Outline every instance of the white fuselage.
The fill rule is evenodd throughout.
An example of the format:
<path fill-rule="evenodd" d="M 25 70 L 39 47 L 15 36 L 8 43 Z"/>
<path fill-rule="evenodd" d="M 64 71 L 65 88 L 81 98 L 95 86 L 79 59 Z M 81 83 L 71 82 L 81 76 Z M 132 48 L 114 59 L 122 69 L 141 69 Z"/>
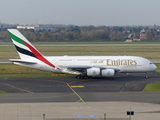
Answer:
<path fill-rule="evenodd" d="M 37 61 L 37 59 L 33 60 L 35 59 L 29 60 L 30 61 L 37 62 L 39 64 L 29 66 L 21 64 L 22 65 L 28 67 L 34 68 L 47 71 L 58 73 L 70 73 L 70 72 L 66 69 L 71 67 L 72 68 L 76 67 L 81 68 L 97 67 L 102 68 L 113 69 L 117 71 L 118 72 L 127 72 L 125 73 L 134 72 L 148 72 L 153 71 L 157 68 L 156 67 L 151 61 L 147 59 L 142 57 L 130 56 L 54 56 L 46 57 L 45 57 L 46 59 L 56 66 L 56 68 L 54 68 L 47 65 L 40 61 Z M 82 74 L 78 72 L 74 72 L 70 74 Z M 57 68 L 61 68 L 59 69 L 55 69 Z"/>

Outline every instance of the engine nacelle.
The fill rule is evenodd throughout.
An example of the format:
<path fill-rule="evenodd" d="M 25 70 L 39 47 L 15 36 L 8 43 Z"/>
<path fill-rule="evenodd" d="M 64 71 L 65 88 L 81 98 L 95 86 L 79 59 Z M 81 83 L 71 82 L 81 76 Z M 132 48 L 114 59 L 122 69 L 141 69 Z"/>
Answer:
<path fill-rule="evenodd" d="M 100 68 L 90 68 L 88 69 L 87 70 L 87 75 L 90 76 L 99 76 L 100 74 Z"/>
<path fill-rule="evenodd" d="M 113 69 L 103 69 L 101 75 L 107 77 L 114 76 L 115 74 L 115 70 Z"/>

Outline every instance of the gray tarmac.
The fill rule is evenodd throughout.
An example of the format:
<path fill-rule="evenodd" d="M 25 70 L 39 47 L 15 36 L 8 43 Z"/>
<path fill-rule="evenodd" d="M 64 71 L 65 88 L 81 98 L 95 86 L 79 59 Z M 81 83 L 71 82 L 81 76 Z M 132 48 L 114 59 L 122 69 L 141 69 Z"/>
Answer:
<path fill-rule="evenodd" d="M 160 82 L 160 74 L 156 72 L 149 73 L 150 79 L 144 79 L 145 74 L 118 74 L 117 76 L 110 78 L 104 78 L 82 79 L 77 79 L 74 77 L 49 77 L 33 78 L 35 77 L 15 78 L 10 77 L 6 78 L 0 78 L 0 89 L 9 92 L 5 94 L 0 94 L 0 120 L 40 120 L 44 119 L 44 113 L 45 115 L 45 120 L 100 120 L 104 120 L 104 114 L 106 114 L 106 120 L 126 120 L 130 118 L 125 113 L 131 109 L 136 114 L 131 118 L 134 120 L 160 120 L 160 99 L 159 92 L 142 92 L 143 88 L 149 83 Z"/>
<path fill-rule="evenodd" d="M 8 94 L 0 94 L 0 103 L 12 103 L 35 102 L 70 102 L 83 101 L 87 102 L 110 101 L 126 101 L 141 102 L 158 103 L 159 105 L 160 101 L 159 92 L 141 92 L 148 83 L 160 82 L 160 73 L 154 72 L 153 72 L 149 74 L 149 79 L 144 78 L 145 74 L 119 74 L 116 76 L 111 78 L 107 78 L 99 77 L 91 79 L 77 79 L 74 77 L 40 77 L 36 78 L 32 77 L 32 78 L 28 77 L 20 78 L 22 77 L 16 78 L 12 77 L 4 78 L 0 78 L 0 86 L 1 90 L 8 92 Z"/>

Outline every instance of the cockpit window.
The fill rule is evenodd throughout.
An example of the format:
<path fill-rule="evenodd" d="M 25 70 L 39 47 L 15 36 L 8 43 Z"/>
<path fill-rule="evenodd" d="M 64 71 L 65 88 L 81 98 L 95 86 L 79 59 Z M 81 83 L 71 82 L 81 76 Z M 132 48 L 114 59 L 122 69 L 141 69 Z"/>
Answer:
<path fill-rule="evenodd" d="M 152 64 L 154 63 L 149 63 Z"/>

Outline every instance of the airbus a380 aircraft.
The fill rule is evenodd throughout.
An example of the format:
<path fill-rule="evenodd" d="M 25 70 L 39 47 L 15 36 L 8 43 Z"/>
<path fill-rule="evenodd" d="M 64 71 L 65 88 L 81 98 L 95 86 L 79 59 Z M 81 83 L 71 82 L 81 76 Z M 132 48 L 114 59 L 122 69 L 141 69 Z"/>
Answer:
<path fill-rule="evenodd" d="M 19 65 L 36 69 L 57 73 L 74 74 L 78 75 L 75 77 L 80 78 L 90 78 L 96 76 L 101 76 L 108 77 L 113 76 L 117 73 L 136 73 L 142 72 L 140 73 L 145 73 L 156 70 L 157 67 L 149 60 L 145 58 L 133 56 L 44 56 L 26 39 L 18 30 L 14 29 L 8 29 L 9 34 L 14 44 L 21 59 L 10 59 L 13 63 Z M 148 75 L 146 74 L 145 78 L 148 78 Z"/>

